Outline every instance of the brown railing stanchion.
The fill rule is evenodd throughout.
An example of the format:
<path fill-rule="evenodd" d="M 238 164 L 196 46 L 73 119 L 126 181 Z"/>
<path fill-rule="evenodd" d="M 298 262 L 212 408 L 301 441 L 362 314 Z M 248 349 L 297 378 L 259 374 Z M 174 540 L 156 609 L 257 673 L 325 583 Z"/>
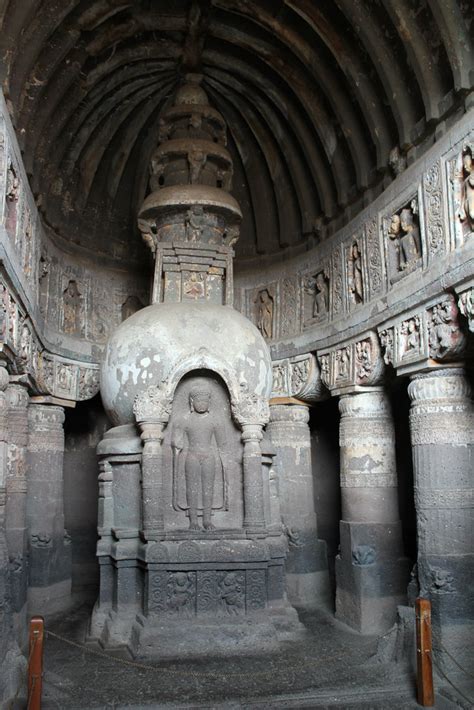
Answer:
<path fill-rule="evenodd" d="M 430 601 L 419 597 L 416 601 L 416 635 L 417 657 L 417 700 L 420 705 L 426 707 L 430 707 L 434 706 L 434 696 L 432 662 L 432 644 L 431 621 L 431 605 Z"/>
<path fill-rule="evenodd" d="M 28 675 L 28 702 L 27 706 L 28 710 L 40 710 L 41 706 L 43 658 L 44 622 L 43 617 L 34 617 L 30 620 L 29 637 L 29 652 Z"/>

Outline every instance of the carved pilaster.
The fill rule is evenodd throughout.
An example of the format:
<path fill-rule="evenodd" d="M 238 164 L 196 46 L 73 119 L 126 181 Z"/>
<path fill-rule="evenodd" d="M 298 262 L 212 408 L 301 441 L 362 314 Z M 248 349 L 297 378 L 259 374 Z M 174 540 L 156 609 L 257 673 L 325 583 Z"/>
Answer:
<path fill-rule="evenodd" d="M 32 401 L 28 413 L 28 482 L 27 515 L 30 539 L 30 587 L 28 591 L 29 608 L 32 613 L 51 613 L 67 608 L 71 600 L 71 552 L 70 539 L 64 528 L 64 487 L 63 470 L 64 448 L 64 432 L 63 427 L 65 415 L 62 407 L 40 403 Z"/>
<path fill-rule="evenodd" d="M 169 418 L 171 410 L 171 404 L 157 387 L 150 387 L 147 391 L 136 397 L 134 404 L 134 412 L 141 431 L 141 437 L 144 444 L 142 459 L 142 498 L 143 532 L 145 539 L 153 539 L 162 535 L 164 527 L 163 492 L 163 472 L 162 447 L 163 433 Z"/>
<path fill-rule="evenodd" d="M 465 591 L 472 580 L 472 552 L 474 543 L 472 523 L 474 504 L 474 489 L 472 481 L 474 414 L 469 385 L 462 368 L 449 368 L 415 376 L 410 383 L 408 390 L 412 402 L 410 421 L 413 455 L 418 536 L 418 570 L 422 595 L 431 597 L 435 619 L 442 626 L 459 618 L 471 618 L 474 610 L 472 599 Z"/>
<path fill-rule="evenodd" d="M 336 561 L 336 579 L 337 583 L 336 614 L 342 621 L 364 633 L 377 633 L 389 628 L 395 620 L 397 605 L 403 602 L 408 578 L 408 561 L 403 558 L 401 524 L 399 519 L 395 451 L 395 436 L 390 407 L 386 394 L 381 388 L 370 388 L 365 391 L 342 396 L 339 402 L 341 416 L 340 427 L 342 518 L 340 525 L 341 551 Z"/>
<path fill-rule="evenodd" d="M 287 574 L 287 589 L 290 602 L 300 607 L 323 606 L 330 599 L 326 544 L 318 538 L 317 520 L 314 503 L 314 487 L 311 457 L 311 448 L 309 422 L 309 407 L 302 404 L 272 404 L 270 408 L 270 421 L 267 427 L 267 433 L 277 453 L 275 464 L 279 484 L 281 515 L 289 546 L 286 568 Z"/>
<path fill-rule="evenodd" d="M 107 460 L 102 460 L 99 464 L 100 471 L 98 479 L 99 483 L 98 514 L 98 533 L 101 538 L 111 536 L 114 525 L 113 492 L 112 493 L 113 483 L 113 476 L 112 467 Z"/>
<path fill-rule="evenodd" d="M 262 455 L 260 445 L 263 435 L 261 424 L 244 424 L 242 427 L 242 440 L 244 445 L 243 460 L 244 486 L 244 527 L 250 529 L 265 527 L 262 470 Z"/>

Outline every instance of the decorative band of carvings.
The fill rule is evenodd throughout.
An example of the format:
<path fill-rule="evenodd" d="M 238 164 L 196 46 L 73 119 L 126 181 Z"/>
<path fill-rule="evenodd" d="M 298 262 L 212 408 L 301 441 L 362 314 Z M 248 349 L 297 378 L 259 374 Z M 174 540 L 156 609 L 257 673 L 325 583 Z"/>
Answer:
<path fill-rule="evenodd" d="M 294 450 L 306 448 L 309 449 L 311 444 L 309 436 L 303 439 L 294 437 L 288 436 L 288 433 L 280 435 L 279 433 L 274 433 L 273 431 L 269 431 L 271 443 L 276 447 L 281 448 L 290 448 Z"/>
<path fill-rule="evenodd" d="M 443 444 L 454 446 L 468 445 L 473 443 L 473 417 L 461 412 L 445 412 L 434 415 L 431 413 L 419 413 L 415 411 L 410 411 L 410 423 L 411 439 L 412 445 Z"/>
<path fill-rule="evenodd" d="M 272 397 L 283 397 L 281 396 L 294 397 L 309 402 L 318 400 L 323 398 L 326 393 L 320 375 L 319 367 L 316 358 L 311 352 L 307 354 L 298 356 L 293 358 L 275 361 L 272 366 L 273 376 Z"/>
<path fill-rule="evenodd" d="M 344 488 L 396 488 L 398 484 L 396 473 L 359 473 L 353 473 L 341 472 L 340 485 Z"/>
<path fill-rule="evenodd" d="M 441 508 L 448 509 L 467 509 L 474 508 L 474 488 L 458 489 L 428 489 L 415 487 L 415 501 L 417 509 L 437 509 Z"/>
<path fill-rule="evenodd" d="M 28 442 L 28 450 L 31 452 L 64 452 L 64 435 L 59 432 L 37 432 L 34 434 L 30 434 Z"/>
<path fill-rule="evenodd" d="M 353 419 L 341 418 L 340 425 L 340 432 L 339 437 L 341 446 L 358 446 L 363 442 L 367 444 L 371 442 L 393 446 L 394 438 L 394 430 L 392 421 L 385 419 L 378 420 L 364 417 L 365 421 L 360 419 Z"/>
<path fill-rule="evenodd" d="M 454 400 L 469 398 L 471 391 L 469 383 L 462 368 L 454 368 L 450 369 L 446 368 L 413 377 L 408 387 L 408 392 L 410 399 L 414 402 L 434 400 L 437 401 Z"/>

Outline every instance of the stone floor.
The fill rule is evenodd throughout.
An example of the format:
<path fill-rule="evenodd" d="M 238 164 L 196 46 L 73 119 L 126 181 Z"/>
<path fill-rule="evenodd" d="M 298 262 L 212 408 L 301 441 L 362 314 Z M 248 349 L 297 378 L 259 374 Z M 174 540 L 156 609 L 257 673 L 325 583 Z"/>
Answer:
<path fill-rule="evenodd" d="M 286 643 L 279 653 L 269 656 L 241 656 L 234 658 L 209 658 L 203 661 L 167 662 L 155 667 L 138 664 L 80 647 L 84 638 L 91 607 L 82 606 L 65 618 L 46 626 L 52 634 L 46 638 L 44 658 L 43 710 L 109 709 L 128 710 L 180 708 L 327 708 L 333 710 L 410 710 L 417 708 L 414 676 L 407 664 L 382 662 L 376 653 L 380 643 L 373 637 L 361 637 L 341 625 L 330 615 L 323 612 L 300 616 L 308 631 L 306 643 Z M 444 695 L 437 694 L 437 708 L 473 708 L 470 704 L 451 702 L 445 688 Z"/>

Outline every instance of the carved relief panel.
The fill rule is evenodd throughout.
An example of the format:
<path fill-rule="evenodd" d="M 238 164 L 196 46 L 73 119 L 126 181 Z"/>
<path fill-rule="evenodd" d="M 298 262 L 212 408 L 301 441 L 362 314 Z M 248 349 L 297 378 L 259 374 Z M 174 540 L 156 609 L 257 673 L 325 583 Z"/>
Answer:
<path fill-rule="evenodd" d="M 275 339 L 278 335 L 278 314 L 279 310 L 278 284 L 274 281 L 273 283 L 252 289 L 246 291 L 246 310 L 247 316 L 256 326 L 264 338 L 268 340 Z"/>
<path fill-rule="evenodd" d="M 371 386 L 379 384 L 382 380 L 384 367 L 378 336 L 373 332 L 369 332 L 364 335 L 329 349 L 317 353 L 321 369 L 321 378 L 326 387 L 334 393 L 339 392 L 349 391 L 357 387 Z"/>
<path fill-rule="evenodd" d="M 452 249 L 460 247 L 470 239 L 474 233 L 474 141 L 465 141 L 458 149 L 456 155 L 447 162 L 447 173 L 450 196 L 449 202 L 450 212 L 450 221 L 454 228 Z"/>
<path fill-rule="evenodd" d="M 366 287 L 367 281 L 363 239 L 361 235 L 353 237 L 350 242 L 345 248 L 346 293 L 348 310 L 352 310 L 363 303 L 367 300 Z"/>
<path fill-rule="evenodd" d="M 392 284 L 396 283 L 409 274 L 423 267 L 423 254 L 424 250 L 420 228 L 419 203 L 418 197 L 413 197 L 390 215 L 384 217 L 382 225 L 383 235 L 387 251 L 387 267 L 389 279 Z"/>
<path fill-rule="evenodd" d="M 330 272 L 329 265 L 328 264 L 313 272 L 303 274 L 302 278 L 303 300 L 303 327 L 310 327 L 315 324 L 325 322 L 328 320 L 330 312 Z"/>

